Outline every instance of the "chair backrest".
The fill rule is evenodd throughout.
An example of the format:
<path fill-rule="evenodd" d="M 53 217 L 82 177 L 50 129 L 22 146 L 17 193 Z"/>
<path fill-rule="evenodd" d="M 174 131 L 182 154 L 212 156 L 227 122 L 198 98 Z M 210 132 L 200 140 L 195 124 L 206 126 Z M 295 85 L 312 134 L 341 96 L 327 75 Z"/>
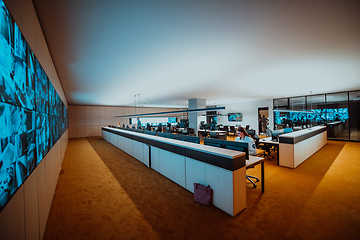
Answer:
<path fill-rule="evenodd" d="M 236 131 L 234 126 L 230 126 L 230 132 L 236 133 L 234 132 Z"/>
<path fill-rule="evenodd" d="M 219 138 L 219 136 L 217 132 L 210 132 L 210 138 Z"/>
<path fill-rule="evenodd" d="M 291 128 L 284 128 L 286 129 L 282 129 L 284 130 L 284 134 L 292 132 L 294 130 Z"/>
<path fill-rule="evenodd" d="M 248 134 L 252 137 L 254 137 L 256 133 L 257 132 L 253 129 L 250 129 L 246 130 Z"/>
<path fill-rule="evenodd" d="M 272 137 L 272 132 L 269 128 L 267 129 L 266 130 L 266 135 L 269 135 L 267 136 Z"/>

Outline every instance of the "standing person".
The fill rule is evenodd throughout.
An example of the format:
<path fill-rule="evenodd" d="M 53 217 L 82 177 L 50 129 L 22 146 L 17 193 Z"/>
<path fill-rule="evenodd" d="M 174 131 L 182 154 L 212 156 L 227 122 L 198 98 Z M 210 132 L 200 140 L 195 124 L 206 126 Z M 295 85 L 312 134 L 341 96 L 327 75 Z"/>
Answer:
<path fill-rule="evenodd" d="M 262 125 L 262 129 L 263 133 L 265 133 L 266 135 L 267 124 L 269 120 L 264 116 L 266 115 L 263 115 L 261 119 Z"/>
<path fill-rule="evenodd" d="M 259 133 L 263 132 L 262 131 L 262 126 L 261 117 L 262 119 L 261 114 L 259 114 L 259 125 L 258 123 L 259 127 L 258 125 L 259 129 Z"/>
<path fill-rule="evenodd" d="M 137 128 L 140 129 L 141 129 L 141 122 L 139 117 L 137 117 Z"/>
<path fill-rule="evenodd" d="M 243 127 L 238 127 L 236 131 L 236 133 L 238 137 L 235 138 L 235 141 L 241 142 L 245 142 L 248 143 L 249 155 L 256 155 L 257 153 L 256 145 L 254 139 L 252 139 Z"/>

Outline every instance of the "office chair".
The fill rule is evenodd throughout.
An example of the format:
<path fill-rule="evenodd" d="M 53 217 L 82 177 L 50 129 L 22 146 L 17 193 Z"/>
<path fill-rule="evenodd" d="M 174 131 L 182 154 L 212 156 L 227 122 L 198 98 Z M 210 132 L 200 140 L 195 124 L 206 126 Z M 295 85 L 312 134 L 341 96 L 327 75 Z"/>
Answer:
<path fill-rule="evenodd" d="M 229 126 L 223 126 L 223 130 L 226 131 L 226 135 L 230 134 L 229 133 Z"/>
<path fill-rule="evenodd" d="M 233 133 L 235 137 L 236 133 L 236 130 L 234 126 L 230 126 L 230 130 L 229 133 Z"/>
<path fill-rule="evenodd" d="M 210 132 L 210 138 L 219 139 L 219 134 L 216 132 Z"/>
<path fill-rule="evenodd" d="M 252 178 L 256 180 L 256 182 L 259 182 L 259 179 L 256 177 L 248 175 L 246 175 L 246 179 L 247 179 L 253 184 L 253 188 L 256 188 L 257 186 L 254 181 L 253 181 L 249 178 Z"/>

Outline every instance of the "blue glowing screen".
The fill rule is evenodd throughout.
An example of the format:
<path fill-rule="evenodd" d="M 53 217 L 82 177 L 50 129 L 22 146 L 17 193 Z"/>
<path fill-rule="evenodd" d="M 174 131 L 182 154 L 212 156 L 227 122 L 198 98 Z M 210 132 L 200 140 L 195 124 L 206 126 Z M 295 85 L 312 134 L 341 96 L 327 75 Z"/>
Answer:
<path fill-rule="evenodd" d="M 228 121 L 242 121 L 242 114 L 240 113 L 228 113 Z"/>
<path fill-rule="evenodd" d="M 0 0 L 0 212 L 6 204 L 26 179 L 59 139 L 68 127 L 68 111 L 36 57 L 7 9 L 3 1 Z"/>
<path fill-rule="evenodd" d="M 304 123 L 307 121 L 320 123 L 338 121 L 345 122 L 345 120 L 349 119 L 349 117 L 348 108 L 325 108 L 323 109 L 316 109 L 310 110 L 314 113 L 295 112 L 293 112 L 286 114 L 282 114 L 279 112 L 274 112 L 275 116 L 275 122 L 276 124 L 280 124 L 286 121 L 287 120 L 289 120 L 295 123 L 299 122 L 303 122 Z"/>

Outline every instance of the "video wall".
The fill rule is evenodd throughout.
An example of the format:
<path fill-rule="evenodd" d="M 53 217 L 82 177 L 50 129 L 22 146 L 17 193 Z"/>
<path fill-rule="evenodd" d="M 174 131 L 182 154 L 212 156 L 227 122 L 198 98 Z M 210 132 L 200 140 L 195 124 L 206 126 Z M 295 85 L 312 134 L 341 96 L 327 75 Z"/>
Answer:
<path fill-rule="evenodd" d="M 290 113 L 286 112 L 280 113 L 282 112 L 275 112 L 275 122 L 276 124 L 280 124 L 289 123 L 290 121 L 296 124 L 297 123 L 304 123 L 308 122 L 315 123 L 323 123 L 341 121 L 339 122 L 344 122 L 349 119 L 349 115 L 348 108 L 325 108 L 323 109 L 316 109 L 310 110 L 314 113 L 310 113 L 300 112 L 301 111 L 306 111 L 305 109 L 298 112 L 292 112 Z"/>
<path fill-rule="evenodd" d="M 0 119 L 0 212 L 26 179 L 32 172 L 68 128 L 68 111 L 52 84 L 44 70 L 34 54 L 2 0 L 0 0 Z"/>

